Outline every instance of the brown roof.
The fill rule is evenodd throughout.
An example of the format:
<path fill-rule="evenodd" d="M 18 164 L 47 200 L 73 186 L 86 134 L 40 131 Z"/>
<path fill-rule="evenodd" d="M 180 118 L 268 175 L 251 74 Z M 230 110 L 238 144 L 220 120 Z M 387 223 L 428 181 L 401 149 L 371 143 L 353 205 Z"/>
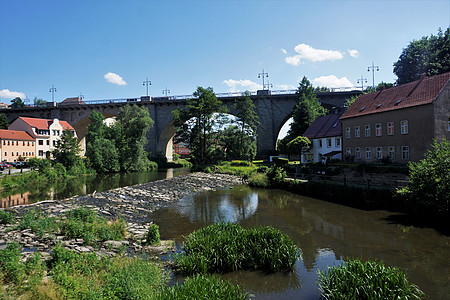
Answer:
<path fill-rule="evenodd" d="M 82 98 L 78 97 L 70 97 L 72 98 L 67 98 L 60 103 L 63 104 L 86 104 L 83 100 L 82 102 Z"/>
<path fill-rule="evenodd" d="M 416 81 L 387 89 L 381 90 L 373 93 L 362 95 L 352 104 L 342 116 L 341 119 L 354 117 L 404 108 L 432 103 L 436 98 L 450 79 L 450 72 L 428 78 L 424 77 Z"/>
<path fill-rule="evenodd" d="M 303 135 L 304 136 L 310 139 L 314 138 L 318 138 L 334 136 L 340 136 L 342 131 L 341 129 L 341 125 L 339 121 L 340 114 L 332 114 L 334 115 L 329 115 L 318 117 L 308 128 Z"/>
<path fill-rule="evenodd" d="M 53 119 L 43 119 L 24 117 L 19 117 L 19 119 L 21 119 L 31 126 L 37 128 L 37 129 L 48 130 L 50 125 L 53 123 Z M 65 129 L 69 129 L 74 130 L 74 128 L 66 121 L 59 120 L 59 122 L 63 128 L 65 131 Z"/>
<path fill-rule="evenodd" d="M 25 140 L 34 141 L 34 138 L 27 133 L 28 132 L 22 131 L 10 130 L 0 129 L 0 139 L 19 140 Z"/>

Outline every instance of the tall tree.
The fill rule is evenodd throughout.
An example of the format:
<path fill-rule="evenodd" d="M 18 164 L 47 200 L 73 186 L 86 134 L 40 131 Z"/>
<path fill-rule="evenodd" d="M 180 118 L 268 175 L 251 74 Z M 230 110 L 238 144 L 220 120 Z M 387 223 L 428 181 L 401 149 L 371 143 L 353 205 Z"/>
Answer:
<path fill-rule="evenodd" d="M 418 40 L 414 40 L 405 48 L 403 50 L 397 62 L 394 63 L 394 72 L 398 78 L 396 83 L 400 85 L 406 83 L 414 81 L 419 79 L 421 74 L 425 73 L 427 76 L 431 76 L 445 73 L 450 71 L 450 27 L 448 27 L 444 34 L 440 28 L 437 35 L 425 36 Z"/>
<path fill-rule="evenodd" d="M 40 98 L 35 97 L 34 100 L 34 106 L 46 106 L 47 104 L 48 103 L 44 100 Z"/>
<path fill-rule="evenodd" d="M 307 137 L 301 136 L 297 136 L 297 137 L 290 141 L 287 145 L 287 146 L 289 153 L 295 153 L 299 154 L 301 160 L 301 155 L 303 151 L 308 149 L 310 147 L 311 143 L 311 142 Z"/>
<path fill-rule="evenodd" d="M 65 168 L 69 170 L 82 160 L 79 154 L 81 150 L 77 140 L 74 136 L 73 130 L 67 129 L 62 132 L 63 133 L 62 137 L 56 142 L 55 149 L 51 151 L 55 161 L 61 163 Z"/>
<path fill-rule="evenodd" d="M 309 80 L 304 76 L 300 83 L 296 93 L 298 97 L 298 102 L 294 109 L 293 114 L 293 121 L 290 128 L 288 132 L 289 140 L 291 140 L 298 136 L 301 136 L 315 119 L 320 116 L 324 115 L 326 111 L 321 105 L 316 96 L 315 90 Z"/>
<path fill-rule="evenodd" d="M 215 140 L 214 127 L 216 119 L 213 113 L 222 113 L 226 112 L 226 108 L 216 96 L 211 86 L 207 88 L 199 87 L 192 95 L 196 98 L 187 99 L 185 108 L 173 111 L 174 125 L 179 128 L 176 134 L 176 139 L 187 144 L 191 151 L 191 159 L 195 165 L 204 165 L 212 162 Z"/>
<path fill-rule="evenodd" d="M 12 100 L 11 101 L 11 105 L 9 105 L 13 108 L 21 108 L 25 107 L 25 103 L 23 101 L 20 97 L 17 97 Z"/>
<path fill-rule="evenodd" d="M 0 114 L 0 129 L 7 129 L 10 123 L 8 119 L 5 114 L 1 113 Z"/>
<path fill-rule="evenodd" d="M 144 170 L 148 162 L 147 154 L 143 147 L 147 144 L 146 134 L 149 128 L 155 123 L 150 117 L 148 110 L 143 107 L 141 108 L 136 105 L 127 105 L 122 108 L 119 111 L 116 124 L 112 127 L 114 136 L 116 137 L 115 143 L 119 157 L 120 169 L 125 172 L 132 171 Z"/>
<path fill-rule="evenodd" d="M 239 159 L 246 159 L 250 160 L 254 158 L 255 153 L 255 143 L 257 135 L 256 136 L 257 127 L 259 123 L 258 117 L 256 111 L 256 107 L 253 101 L 250 97 L 251 93 L 246 90 L 241 98 L 235 100 L 233 107 L 237 111 L 236 115 L 237 119 L 237 123 L 240 128 L 239 137 L 239 141 L 240 145 L 237 145 L 237 151 Z"/>

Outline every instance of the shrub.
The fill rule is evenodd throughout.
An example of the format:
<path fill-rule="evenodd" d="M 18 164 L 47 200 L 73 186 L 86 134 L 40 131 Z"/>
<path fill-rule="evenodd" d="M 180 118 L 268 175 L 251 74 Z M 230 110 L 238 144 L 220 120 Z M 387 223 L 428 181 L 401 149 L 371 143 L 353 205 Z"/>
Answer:
<path fill-rule="evenodd" d="M 58 224 L 55 217 L 49 217 L 43 214 L 42 212 L 32 208 L 23 216 L 21 221 L 18 225 L 18 230 L 30 229 L 36 234 L 41 237 L 46 233 L 56 232 L 58 229 Z"/>
<path fill-rule="evenodd" d="M 25 266 L 20 259 L 20 254 L 22 247 L 17 243 L 12 243 L 7 245 L 7 246 L 4 250 L 0 250 L 0 266 L 1 276 L 3 283 L 8 283 L 21 284 L 25 279 Z"/>
<path fill-rule="evenodd" d="M 181 272 L 186 273 L 227 272 L 240 269 L 247 270 L 260 270 L 277 271 L 285 269 L 292 269 L 296 261 L 300 254 L 298 249 L 290 238 L 278 230 L 271 227 L 261 227 L 249 230 L 244 229 L 239 224 L 225 223 L 214 224 L 193 232 L 188 237 L 183 247 L 184 253 L 175 258 L 175 264 Z"/>
<path fill-rule="evenodd" d="M 279 167 L 276 165 L 272 165 L 268 171 L 267 172 L 267 176 L 269 181 L 272 186 L 277 185 L 283 182 L 286 176 L 286 172 L 282 169 L 284 168 Z"/>
<path fill-rule="evenodd" d="M 325 299 L 420 299 L 425 295 L 417 286 L 409 283 L 405 273 L 398 268 L 386 266 L 381 262 L 368 261 L 364 263 L 359 260 L 349 260 L 344 265 L 340 265 L 336 267 L 329 267 L 327 272 L 323 271 L 319 271 L 318 278 L 319 287 L 321 291 L 321 296 Z"/>
<path fill-rule="evenodd" d="M 182 285 L 175 285 L 165 289 L 162 293 L 160 293 L 156 299 L 172 300 L 181 299 L 234 299 L 238 300 L 241 299 L 249 299 L 249 294 L 247 293 L 239 286 L 223 280 L 215 276 L 207 275 L 197 275 L 192 277 L 188 277 Z"/>
<path fill-rule="evenodd" d="M 172 159 L 175 161 L 178 161 L 176 160 L 180 159 L 180 155 L 177 153 L 173 153 L 172 155 Z"/>
<path fill-rule="evenodd" d="M 160 242 L 159 226 L 155 224 L 151 224 L 148 229 L 147 235 L 146 238 L 146 243 L 149 245 L 159 244 Z"/>
<path fill-rule="evenodd" d="M 0 224 L 10 224 L 14 223 L 14 214 L 11 212 L 3 210 L 0 210 Z"/>
<path fill-rule="evenodd" d="M 270 184 L 267 175 L 263 173 L 256 173 L 251 176 L 248 181 L 248 185 L 253 187 L 266 188 L 270 187 Z"/>

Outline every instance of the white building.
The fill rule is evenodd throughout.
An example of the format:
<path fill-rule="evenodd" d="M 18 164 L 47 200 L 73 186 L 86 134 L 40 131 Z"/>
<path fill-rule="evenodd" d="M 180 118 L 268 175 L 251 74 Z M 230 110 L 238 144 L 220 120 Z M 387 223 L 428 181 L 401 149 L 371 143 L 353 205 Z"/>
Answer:
<path fill-rule="evenodd" d="M 302 136 L 308 137 L 311 141 L 311 148 L 302 154 L 301 163 L 315 162 L 324 162 L 328 159 L 342 159 L 342 139 L 341 141 L 342 131 L 339 119 L 342 114 L 333 114 L 320 117 L 315 120 L 305 132 Z"/>

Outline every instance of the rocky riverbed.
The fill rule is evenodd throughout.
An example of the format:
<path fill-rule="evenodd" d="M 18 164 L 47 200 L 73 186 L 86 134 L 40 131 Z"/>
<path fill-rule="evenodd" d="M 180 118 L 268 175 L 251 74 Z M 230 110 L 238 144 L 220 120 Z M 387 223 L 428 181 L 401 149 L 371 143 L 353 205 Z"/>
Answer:
<path fill-rule="evenodd" d="M 87 207 L 97 211 L 98 215 L 111 220 L 122 218 L 128 223 L 127 230 L 127 239 L 122 241 L 102 241 L 93 246 L 85 246 L 83 239 L 68 239 L 64 236 L 56 234 L 46 234 L 39 238 L 31 229 L 17 230 L 17 223 L 6 225 L 0 224 L 0 249 L 4 249 L 8 243 L 19 242 L 24 248 L 24 259 L 35 251 L 39 251 L 44 258 L 49 257 L 51 250 L 56 244 L 60 243 L 69 249 L 79 252 L 95 252 L 99 255 L 114 255 L 118 252 L 150 252 L 156 255 L 169 250 L 175 245 L 170 242 L 163 241 L 159 247 L 145 246 L 145 236 L 151 223 L 151 213 L 160 208 L 188 195 L 204 191 L 229 187 L 243 183 L 239 177 L 229 175 L 219 174 L 192 173 L 168 179 L 115 189 L 99 193 L 95 192 L 89 195 L 76 196 L 63 200 L 42 201 L 31 205 L 14 207 L 9 210 L 17 214 L 16 221 L 20 221 L 21 217 L 30 209 L 36 209 L 51 217 L 59 217 L 69 210 L 80 207 Z"/>

